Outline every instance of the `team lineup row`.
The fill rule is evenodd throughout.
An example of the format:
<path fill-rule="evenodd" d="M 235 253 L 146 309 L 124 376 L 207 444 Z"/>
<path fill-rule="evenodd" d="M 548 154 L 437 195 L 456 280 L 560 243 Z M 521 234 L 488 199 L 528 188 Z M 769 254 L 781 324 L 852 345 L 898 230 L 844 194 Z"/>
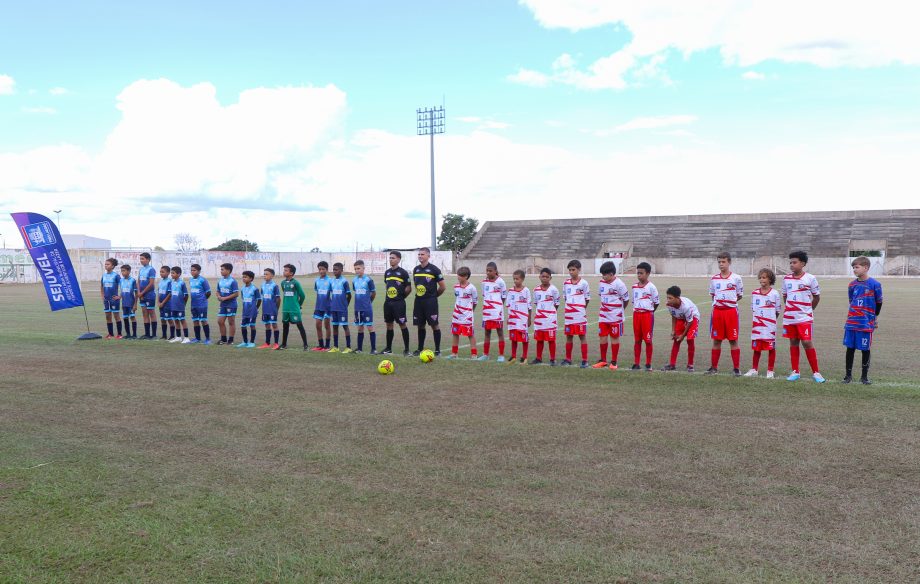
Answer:
<path fill-rule="evenodd" d="M 525 272 L 514 271 L 512 288 L 506 285 L 493 261 L 488 264 L 480 292 L 470 281 L 469 268 L 458 268 L 454 308 L 451 320 L 452 348 L 448 359 L 458 358 L 460 339 L 468 339 L 472 359 L 489 360 L 493 330 L 498 339 L 498 362 L 505 362 L 506 328 L 511 346 L 509 363 L 527 363 L 531 327 L 537 352 L 530 364 L 543 364 L 543 346 L 547 346 L 550 365 L 556 365 L 557 313 L 564 304 L 565 357 L 558 365 L 571 366 L 575 336 L 580 339 L 581 368 L 588 368 L 587 309 L 593 295 L 587 281 L 580 275 L 581 263 L 572 259 L 561 294 L 553 283 L 550 269 L 540 271 L 540 285 L 531 290 L 524 285 Z M 116 274 L 117 260 L 107 259 L 100 289 L 111 338 L 122 338 L 122 315 L 126 320 L 126 338 L 138 338 L 135 312 L 141 307 L 146 339 L 157 339 L 157 320 L 169 342 L 211 344 L 207 310 L 212 291 L 197 265 L 191 265 L 191 277 L 186 285 L 180 267 L 161 266 L 159 285 L 148 254 L 143 253 L 136 281 L 127 265 Z M 815 382 L 824 383 L 812 337 L 814 310 L 821 298 L 818 280 L 806 271 L 808 254 L 799 250 L 788 255 L 790 270 L 783 278 L 780 291 L 773 289 L 777 276 L 766 267 L 758 272 L 758 287 L 751 293 L 753 367 L 744 375 L 757 377 L 761 353 L 767 352 L 767 377 L 774 377 L 778 321 L 782 313 L 783 337 L 790 339 L 790 381 L 798 380 L 800 352 L 804 349 Z M 243 271 L 241 287 L 231 275 L 233 266 L 224 263 L 216 290 L 220 344 L 233 344 L 238 310 L 243 348 L 254 348 L 260 308 L 266 341 L 258 348 L 286 349 L 290 324 L 297 326 L 305 351 L 308 347 L 301 310 L 306 297 L 291 264 L 284 266 L 281 284 L 274 283 L 275 270 L 265 269 L 261 286 L 254 285 L 255 273 Z M 645 348 L 644 369 L 652 370 L 654 315 L 660 305 L 659 291 L 650 280 L 652 267 L 643 261 L 636 268 L 637 281 L 629 290 L 610 261 L 600 268 L 598 325 L 600 357 L 591 367 L 617 369 L 620 339 L 624 332 L 625 310 L 632 303 L 633 370 L 640 370 L 643 344 Z M 365 334 L 369 336 L 371 353 L 377 353 L 373 314 L 376 287 L 360 260 L 354 263 L 355 275 L 350 281 L 343 276 L 344 265 L 336 262 L 329 277 L 327 262 L 320 262 L 314 286 L 316 302 L 313 314 L 318 341 L 315 351 L 352 353 L 350 323 L 357 327 L 357 350 L 362 352 Z M 387 331 L 385 354 L 391 354 L 396 325 L 401 331 L 406 355 L 410 354 L 405 299 L 414 292 L 413 325 L 419 328 L 416 355 L 422 353 L 430 326 L 436 354 L 440 354 L 441 336 L 437 298 L 447 290 L 442 272 L 430 262 L 430 251 L 422 247 L 412 274 L 400 267 L 401 253 L 390 252 L 390 266 L 384 275 L 385 291 L 383 310 Z M 855 350 L 862 351 L 862 382 L 867 384 L 872 336 L 882 304 L 882 285 L 868 276 L 869 260 L 862 257 L 853 259 L 854 279 L 848 289 L 850 304 L 843 332 L 846 351 L 846 383 L 851 380 Z M 717 257 L 720 271 L 710 279 L 712 353 L 708 374 L 717 374 L 723 340 L 729 342 L 733 375 L 740 376 L 739 303 L 744 295 L 743 279 L 731 271 L 731 255 L 723 252 Z M 676 285 L 667 289 L 665 304 L 672 320 L 670 361 L 661 370 L 674 371 L 683 341 L 687 341 L 687 371 L 694 371 L 695 341 L 699 332 L 700 310 Z M 484 337 L 482 356 L 478 354 L 474 325 L 479 299 Z M 339 349 L 339 328 L 344 330 L 345 346 Z M 189 338 L 188 319 L 192 321 L 196 339 Z M 279 344 L 279 315 L 283 331 Z M 353 321 L 348 318 L 353 299 Z"/>

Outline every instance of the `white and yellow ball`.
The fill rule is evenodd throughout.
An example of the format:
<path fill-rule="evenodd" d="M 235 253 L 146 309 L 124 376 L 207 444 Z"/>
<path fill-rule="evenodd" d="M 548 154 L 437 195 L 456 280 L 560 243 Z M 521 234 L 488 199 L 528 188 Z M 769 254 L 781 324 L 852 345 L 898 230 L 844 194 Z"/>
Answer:
<path fill-rule="evenodd" d="M 382 375 L 389 375 L 395 372 L 395 365 L 389 360 L 383 360 L 378 364 L 377 371 Z"/>
<path fill-rule="evenodd" d="M 435 357 L 434 351 L 427 349 L 421 352 L 419 356 L 420 360 L 424 363 L 429 363 L 433 361 Z"/>

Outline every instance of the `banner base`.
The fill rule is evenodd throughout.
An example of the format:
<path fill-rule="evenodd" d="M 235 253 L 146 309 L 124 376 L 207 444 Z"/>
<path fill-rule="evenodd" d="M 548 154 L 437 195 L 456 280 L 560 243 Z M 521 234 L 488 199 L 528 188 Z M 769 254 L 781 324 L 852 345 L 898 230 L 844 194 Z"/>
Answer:
<path fill-rule="evenodd" d="M 103 337 L 99 334 L 94 332 L 88 332 L 79 336 L 76 340 L 91 340 L 100 339 Z"/>

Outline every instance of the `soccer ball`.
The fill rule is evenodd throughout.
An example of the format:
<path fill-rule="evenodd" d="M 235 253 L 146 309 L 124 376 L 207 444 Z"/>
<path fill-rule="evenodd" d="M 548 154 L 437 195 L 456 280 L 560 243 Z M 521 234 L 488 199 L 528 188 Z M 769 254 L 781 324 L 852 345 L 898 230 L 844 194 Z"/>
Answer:
<path fill-rule="evenodd" d="M 395 367 L 393 363 L 389 360 L 383 360 L 378 364 L 377 371 L 382 375 L 387 375 L 391 374 L 395 372 Z"/>
<path fill-rule="evenodd" d="M 433 350 L 427 349 L 421 352 L 419 356 L 420 360 L 424 363 L 428 363 L 434 360 L 435 356 Z"/>

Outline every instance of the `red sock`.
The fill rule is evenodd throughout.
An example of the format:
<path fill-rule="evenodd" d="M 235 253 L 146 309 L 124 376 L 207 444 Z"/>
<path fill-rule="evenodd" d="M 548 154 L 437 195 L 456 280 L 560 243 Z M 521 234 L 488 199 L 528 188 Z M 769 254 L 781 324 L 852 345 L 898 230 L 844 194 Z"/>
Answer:
<path fill-rule="evenodd" d="M 528 356 L 528 352 L 529 342 L 524 341 L 526 342 L 523 342 L 522 357 L 525 361 L 526 360 Z"/>
<path fill-rule="evenodd" d="M 775 362 L 776 358 L 776 351 L 771 349 L 768 353 L 768 371 L 773 371 L 774 369 Z"/>
<path fill-rule="evenodd" d="M 608 345 L 607 343 L 604 343 L 600 344 L 600 360 L 606 362 Z"/>
<path fill-rule="evenodd" d="M 759 368 L 759 364 L 761 355 L 761 351 L 754 351 L 753 353 L 752 364 L 752 369 L 756 370 Z"/>
<path fill-rule="evenodd" d="M 740 368 L 740 348 L 735 348 L 730 351 L 734 370 Z"/>
<path fill-rule="evenodd" d="M 611 345 L 611 363 L 615 363 L 617 362 L 620 345 L 619 343 L 615 343 Z"/>
<path fill-rule="evenodd" d="M 711 367 L 717 370 L 720 357 L 721 353 L 721 349 L 713 348 L 711 352 Z"/>
<path fill-rule="evenodd" d="M 451 351 L 453 353 L 451 354 L 456 356 L 458 353 L 459 348 L 457 344 L 453 345 Z"/>
<path fill-rule="evenodd" d="M 681 342 L 675 340 L 672 344 L 671 356 L 670 357 L 669 365 L 673 367 L 676 366 L 678 356 Z"/>
<path fill-rule="evenodd" d="M 642 345 L 641 341 L 634 342 L 634 364 L 638 366 L 640 362 L 642 349 Z"/>
<path fill-rule="evenodd" d="M 499 354 L 500 356 L 504 356 L 506 345 L 506 341 L 502 340 L 499 340 L 498 347 L 499 345 Z"/>
<path fill-rule="evenodd" d="M 555 360 L 556 356 L 556 348 L 557 348 L 555 339 L 554 340 L 548 341 L 550 358 L 551 360 Z"/>
<path fill-rule="evenodd" d="M 476 346 L 475 345 L 471 346 L 471 356 L 476 357 L 478 352 Z"/>
<path fill-rule="evenodd" d="M 646 366 L 650 366 L 652 361 L 653 349 L 653 343 L 647 341 L 646 346 Z"/>
<path fill-rule="evenodd" d="M 565 344 L 565 352 L 566 358 L 567 360 L 571 360 L 573 347 L 573 342 L 567 340 Z"/>
<path fill-rule="evenodd" d="M 797 372 L 799 371 L 800 350 L 800 346 L 790 346 L 790 353 L 791 367 L 792 371 Z"/>
<path fill-rule="evenodd" d="M 687 339 L 688 355 L 688 366 L 693 366 L 694 362 L 695 354 L 695 340 L 691 339 Z"/>
<path fill-rule="evenodd" d="M 539 340 L 535 342 L 537 343 L 536 350 L 536 359 L 541 360 L 542 360 L 542 357 L 544 345 L 544 341 L 543 340 Z"/>
<path fill-rule="evenodd" d="M 820 373 L 819 369 L 818 360 L 816 349 L 812 347 L 809 349 L 805 349 L 806 356 L 808 361 L 811 368 L 814 373 Z"/>
<path fill-rule="evenodd" d="M 517 342 L 513 341 L 511 341 L 511 358 L 512 360 L 516 359 L 517 347 Z"/>
<path fill-rule="evenodd" d="M 483 354 L 487 356 L 489 355 L 490 351 L 490 340 L 486 339 L 484 342 L 483 350 Z"/>

